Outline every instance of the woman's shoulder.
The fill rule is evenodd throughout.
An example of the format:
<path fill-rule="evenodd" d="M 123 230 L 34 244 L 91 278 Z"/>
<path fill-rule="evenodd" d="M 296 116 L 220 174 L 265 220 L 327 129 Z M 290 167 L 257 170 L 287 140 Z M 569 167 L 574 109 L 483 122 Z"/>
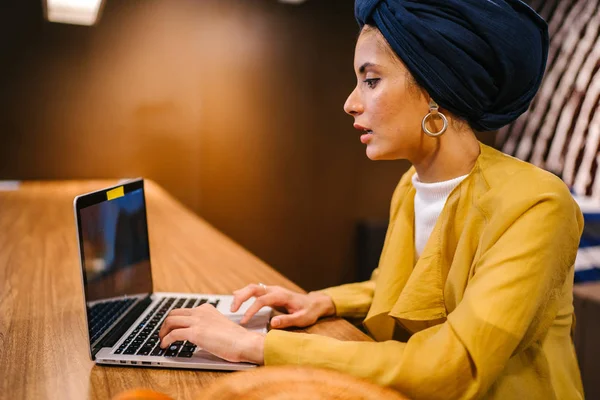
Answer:
<path fill-rule="evenodd" d="M 518 207 L 529 208 L 540 202 L 547 201 L 555 202 L 562 207 L 577 207 L 567 185 L 557 176 L 534 165 L 505 154 L 488 146 L 482 145 L 482 153 L 478 168 L 475 172 L 483 183 L 479 189 L 485 193 L 480 193 L 482 202 L 487 203 L 488 209 L 494 210 L 504 209 L 508 207 Z"/>

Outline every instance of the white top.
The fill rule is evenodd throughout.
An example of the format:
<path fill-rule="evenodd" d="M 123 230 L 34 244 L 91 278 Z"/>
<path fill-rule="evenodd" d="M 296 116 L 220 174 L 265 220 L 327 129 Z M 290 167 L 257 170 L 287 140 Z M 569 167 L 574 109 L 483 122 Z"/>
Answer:
<path fill-rule="evenodd" d="M 446 181 L 431 183 L 424 183 L 420 181 L 417 174 L 413 174 L 412 183 L 416 190 L 414 201 L 415 223 L 415 245 L 417 256 L 420 257 L 431 234 L 438 218 L 441 213 L 447 199 L 452 190 L 460 184 L 468 175 L 462 176 Z"/>

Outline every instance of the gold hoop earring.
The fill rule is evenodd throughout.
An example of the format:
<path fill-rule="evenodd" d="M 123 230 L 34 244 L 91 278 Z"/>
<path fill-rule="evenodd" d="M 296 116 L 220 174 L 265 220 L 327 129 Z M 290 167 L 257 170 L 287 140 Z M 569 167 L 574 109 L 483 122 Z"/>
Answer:
<path fill-rule="evenodd" d="M 446 131 L 448 126 L 448 122 L 446 116 L 442 113 L 438 111 L 439 107 L 437 103 L 431 98 L 429 104 L 430 109 L 429 113 L 423 118 L 422 123 L 422 129 L 425 134 L 430 137 L 438 137 L 442 135 Z M 436 116 L 440 116 L 443 122 L 443 126 L 440 131 L 436 132 L 431 132 L 426 126 L 427 121 L 431 118 Z"/>

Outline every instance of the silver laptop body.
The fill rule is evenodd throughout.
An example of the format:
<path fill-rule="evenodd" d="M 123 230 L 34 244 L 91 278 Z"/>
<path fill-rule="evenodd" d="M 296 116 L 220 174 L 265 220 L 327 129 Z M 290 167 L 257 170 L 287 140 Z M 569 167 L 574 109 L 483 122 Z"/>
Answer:
<path fill-rule="evenodd" d="M 74 208 L 80 254 L 80 262 L 88 331 L 90 358 L 100 364 L 156 367 L 222 370 L 241 370 L 256 367 L 247 363 L 232 363 L 219 358 L 186 341 L 175 342 L 168 349 L 159 349 L 158 330 L 169 311 L 175 308 L 193 308 L 205 303 L 210 303 L 231 320 L 238 323 L 252 301 L 248 301 L 235 313 L 228 312 L 234 296 L 223 295 L 153 292 L 144 188 L 144 180 L 136 179 L 116 186 L 77 196 L 74 201 Z M 266 333 L 272 310 L 265 306 L 244 326 L 250 330 Z"/>

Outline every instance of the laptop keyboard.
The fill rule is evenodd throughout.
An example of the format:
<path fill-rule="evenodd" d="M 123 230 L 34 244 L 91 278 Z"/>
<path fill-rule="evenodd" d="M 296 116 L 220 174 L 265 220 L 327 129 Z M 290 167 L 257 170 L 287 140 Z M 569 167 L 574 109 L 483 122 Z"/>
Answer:
<path fill-rule="evenodd" d="M 120 317 L 129 307 L 135 300 L 135 298 L 131 298 L 125 299 L 104 302 L 96 304 L 88 309 L 89 321 L 89 335 L 91 343 L 94 343 L 114 321 Z"/>
<path fill-rule="evenodd" d="M 164 349 L 160 348 L 160 339 L 158 334 L 163 321 L 170 310 L 177 308 L 192 308 L 208 302 L 208 299 L 202 298 L 171 298 L 163 298 L 147 315 L 131 333 L 114 353 L 119 354 L 149 356 L 181 357 L 190 358 L 196 349 L 196 345 L 187 341 L 178 341 L 171 344 L 168 348 Z M 219 299 L 211 303 L 214 307 L 218 307 Z"/>

